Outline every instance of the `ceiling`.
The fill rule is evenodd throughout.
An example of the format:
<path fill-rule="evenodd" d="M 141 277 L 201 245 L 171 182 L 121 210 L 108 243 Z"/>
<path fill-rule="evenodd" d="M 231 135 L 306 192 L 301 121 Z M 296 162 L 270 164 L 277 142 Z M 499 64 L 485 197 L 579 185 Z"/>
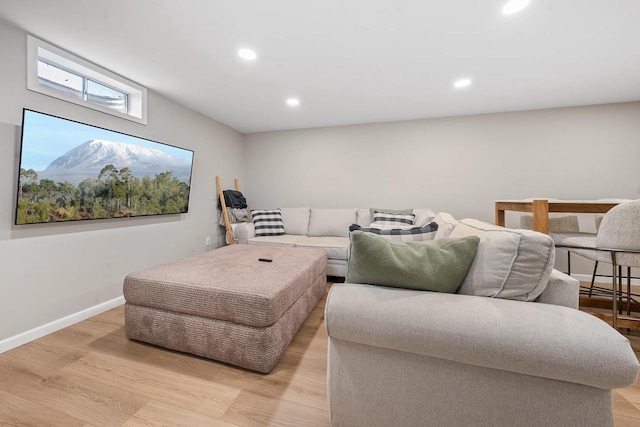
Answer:
<path fill-rule="evenodd" d="M 165 96 L 244 133 L 264 131 L 390 121 L 632 101 L 640 100 L 640 0 L 534 0 L 519 14 L 504 16 L 499 12 L 506 0 L 269 0 L 0 0 L 0 17 L 42 39 L 137 82 Z M 251 63 L 238 57 L 237 50 L 244 47 L 255 49 L 259 58 Z M 459 77 L 472 78 L 472 86 L 454 91 L 452 84 Z M 285 104 L 286 97 L 299 97 L 300 105 L 294 109 Z"/>

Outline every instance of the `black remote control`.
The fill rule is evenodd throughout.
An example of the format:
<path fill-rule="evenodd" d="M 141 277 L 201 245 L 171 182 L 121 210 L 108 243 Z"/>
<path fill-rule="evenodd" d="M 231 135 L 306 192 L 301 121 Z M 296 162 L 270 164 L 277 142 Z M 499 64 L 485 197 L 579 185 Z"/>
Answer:
<path fill-rule="evenodd" d="M 259 258 L 259 261 L 264 262 L 272 262 L 272 259 L 268 258 Z"/>

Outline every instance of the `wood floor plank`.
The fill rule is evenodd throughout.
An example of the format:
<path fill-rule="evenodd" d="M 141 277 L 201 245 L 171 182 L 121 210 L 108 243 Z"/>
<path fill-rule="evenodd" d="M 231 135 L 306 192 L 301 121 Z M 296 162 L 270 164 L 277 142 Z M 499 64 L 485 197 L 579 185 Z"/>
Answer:
<path fill-rule="evenodd" d="M 141 409 L 122 426 L 125 427 L 163 427 L 167 426 L 176 427 L 239 427 L 233 424 L 195 412 L 168 404 L 159 402 L 152 401 Z"/>
<path fill-rule="evenodd" d="M 244 371 L 222 370 L 216 376 L 215 381 L 268 397 L 278 398 L 289 402 L 298 403 L 326 411 L 327 406 L 326 393 L 326 371 L 323 375 L 311 374 L 306 371 L 290 371 L 282 370 L 266 375 L 255 374 Z"/>
<path fill-rule="evenodd" d="M 53 371 L 48 376 L 43 376 L 31 370 L 5 364 L 0 364 L 0 389 L 51 409 L 65 414 L 96 426 L 110 426 L 122 424 L 147 402 L 147 399 L 126 390 L 112 388 L 93 381 L 88 381 L 84 378 Z"/>
<path fill-rule="evenodd" d="M 84 346 L 101 337 L 122 327 L 122 320 L 117 324 L 110 320 L 113 315 L 107 312 L 75 324 L 51 334 L 45 336 L 37 340 L 43 343 L 64 344 L 70 346 Z"/>
<path fill-rule="evenodd" d="M 215 375 L 217 370 L 227 366 L 213 362 L 211 360 L 155 346 L 137 341 L 127 339 L 124 330 L 122 318 L 121 320 L 121 328 L 90 343 L 89 346 L 92 351 L 110 355 L 124 360 L 141 361 L 158 369 L 204 378 L 212 379 Z"/>
<path fill-rule="evenodd" d="M 46 343 L 43 341 L 37 340 L 37 341 L 24 345 L 4 354 L 1 360 L 2 363 L 24 368 L 44 376 L 51 372 L 64 367 L 70 364 L 89 353 L 89 350 L 57 343 Z"/>
<path fill-rule="evenodd" d="M 635 426 L 640 425 L 640 409 L 638 408 L 627 400 L 624 393 L 620 393 L 616 391 L 613 397 L 615 412 L 615 417 L 616 427 L 619 427 L 625 425 L 634 425 L 629 423 L 635 422 Z"/>
<path fill-rule="evenodd" d="M 13 426 L 28 426 L 55 427 L 64 426 L 68 427 L 85 426 L 85 424 L 80 420 L 26 399 L 24 399 L 13 394 L 0 390 L 0 426 L 6 427 Z"/>
<path fill-rule="evenodd" d="M 154 401 L 162 402 L 193 411 L 215 418 L 221 417 L 239 393 L 240 389 L 192 376 L 155 368 L 149 365 L 143 360 L 137 361 L 125 360 L 98 353 L 92 353 L 65 367 L 62 371 L 83 377 L 88 381 L 94 380 L 103 384 L 133 392 Z"/>
<path fill-rule="evenodd" d="M 638 382 L 630 387 L 625 388 L 622 392 L 618 391 L 616 392 L 624 397 L 629 403 L 633 405 L 640 411 L 640 385 Z"/>
<path fill-rule="evenodd" d="M 223 420 L 242 426 L 251 427 L 281 426 L 296 427 L 329 427 L 328 410 L 322 410 L 280 399 L 268 397 L 243 390 L 224 415 Z"/>

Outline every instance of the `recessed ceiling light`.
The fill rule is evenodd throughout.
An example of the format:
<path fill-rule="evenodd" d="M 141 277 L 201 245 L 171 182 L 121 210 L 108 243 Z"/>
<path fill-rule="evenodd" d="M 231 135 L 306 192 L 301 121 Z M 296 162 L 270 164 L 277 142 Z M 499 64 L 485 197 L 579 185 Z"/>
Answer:
<path fill-rule="evenodd" d="M 456 80 L 453 85 L 455 87 L 453 88 L 459 89 L 467 87 L 471 84 L 471 79 L 467 78 L 463 78 L 463 79 Z"/>
<path fill-rule="evenodd" d="M 530 0 L 510 0 L 503 6 L 502 11 L 502 15 L 508 15 L 513 14 L 519 12 L 525 8 L 530 2 Z"/>
<path fill-rule="evenodd" d="M 299 106 L 300 102 L 300 100 L 296 98 L 289 98 L 286 100 L 286 104 L 291 107 L 295 107 Z"/>
<path fill-rule="evenodd" d="M 242 58 L 246 60 L 254 60 L 258 57 L 257 56 L 256 52 L 250 49 L 243 48 L 243 49 L 238 50 L 238 55 Z"/>

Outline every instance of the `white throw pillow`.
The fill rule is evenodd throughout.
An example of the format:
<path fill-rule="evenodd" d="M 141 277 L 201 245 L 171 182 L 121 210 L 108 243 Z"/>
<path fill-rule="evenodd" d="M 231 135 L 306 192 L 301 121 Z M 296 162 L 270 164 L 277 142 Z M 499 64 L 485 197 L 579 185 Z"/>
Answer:
<path fill-rule="evenodd" d="M 349 226 L 356 222 L 356 208 L 350 209 L 311 209 L 308 236 L 326 236 L 349 237 Z"/>
<path fill-rule="evenodd" d="M 435 216 L 436 218 L 436 213 L 430 209 L 413 209 L 413 213 L 415 216 L 414 225 L 421 227 L 434 221 Z"/>
<path fill-rule="evenodd" d="M 454 238 L 473 236 L 479 236 L 480 240 L 476 256 L 465 279 L 457 292 L 461 294 L 483 296 L 526 301 L 533 301 L 543 292 L 549 280 L 555 262 L 555 250 L 553 241 L 550 236 L 533 231 L 508 229 L 473 219 L 463 219 L 457 225 L 449 237 Z"/>
<path fill-rule="evenodd" d="M 356 223 L 361 226 L 364 227 L 368 227 L 371 222 L 372 222 L 370 214 L 370 209 L 366 208 L 364 209 L 358 209 L 357 212 Z"/>
<path fill-rule="evenodd" d="M 307 235 L 309 226 L 310 212 L 310 207 L 303 207 L 301 208 L 281 208 L 281 213 L 285 231 L 286 234 L 299 235 Z"/>
<path fill-rule="evenodd" d="M 434 220 L 438 225 L 438 229 L 435 236 L 435 239 L 445 238 L 449 237 L 459 221 L 454 218 L 451 214 L 444 212 L 440 212 L 435 216 Z"/>

